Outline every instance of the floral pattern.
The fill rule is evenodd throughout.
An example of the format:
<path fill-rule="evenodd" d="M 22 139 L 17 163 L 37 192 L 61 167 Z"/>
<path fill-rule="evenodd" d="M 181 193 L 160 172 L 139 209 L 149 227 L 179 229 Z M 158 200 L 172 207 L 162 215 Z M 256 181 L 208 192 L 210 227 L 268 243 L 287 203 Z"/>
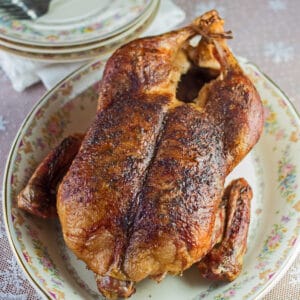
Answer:
<path fill-rule="evenodd" d="M 99 74 L 102 69 L 102 62 L 93 65 L 78 73 L 45 98 L 29 118 L 16 143 L 17 147 L 12 157 L 12 169 L 11 186 L 6 186 L 6 191 L 12 198 L 7 213 L 11 212 L 12 221 L 8 221 L 14 244 L 21 248 L 18 252 L 28 271 L 44 292 L 54 299 L 62 299 L 75 296 L 77 292 L 70 288 L 67 281 L 62 272 L 62 266 L 66 266 L 70 274 L 80 287 L 92 297 L 96 297 L 97 290 L 81 276 L 81 265 L 76 263 L 75 270 L 67 252 L 60 251 L 63 263 L 55 256 L 46 236 L 50 229 L 55 231 L 54 226 L 36 220 L 32 217 L 25 215 L 15 208 L 14 196 L 39 160 L 66 134 L 82 129 L 87 126 L 95 110 L 97 95 Z M 249 266 L 235 282 L 225 285 L 213 283 L 199 293 L 198 299 L 240 299 L 242 294 L 245 299 L 253 299 L 259 294 L 261 290 L 271 282 L 296 246 L 300 225 L 297 220 L 299 201 L 297 194 L 297 178 L 298 162 L 295 158 L 295 147 L 299 147 L 299 142 L 288 143 L 292 132 L 300 128 L 285 99 L 267 79 L 251 64 L 243 63 L 245 70 L 256 85 L 263 97 L 266 110 L 265 132 L 261 143 L 280 142 L 274 152 L 274 157 L 278 157 L 277 166 L 274 175 L 262 173 L 264 161 L 254 155 L 253 161 L 256 166 L 257 176 L 263 176 L 256 188 L 261 197 L 256 200 L 260 205 L 255 207 L 254 215 L 258 221 L 249 236 L 250 241 L 255 240 L 263 222 L 265 222 L 266 214 L 262 198 L 267 188 L 263 181 L 268 176 L 278 190 L 278 200 L 274 199 L 271 223 L 266 227 L 261 244 L 255 245 L 249 242 L 248 252 L 256 253 L 255 265 Z M 87 90 L 76 90 L 86 79 Z M 276 205 L 284 199 L 285 205 Z M 287 127 L 288 122 L 291 126 Z"/>
<path fill-rule="evenodd" d="M 38 233 L 35 229 L 27 225 L 25 225 L 25 226 L 27 230 L 28 234 L 31 238 L 34 250 L 35 253 L 41 266 L 43 266 L 43 270 L 50 273 L 52 282 L 54 282 L 55 286 L 58 287 L 62 287 L 63 285 L 63 280 L 60 275 L 48 252 L 47 248 L 42 244 L 39 238 Z M 26 249 L 23 253 L 23 254 L 27 262 L 31 259 Z"/>
<path fill-rule="evenodd" d="M 281 244 L 284 237 L 284 235 L 287 231 L 287 228 L 282 224 L 274 224 L 273 228 L 270 235 L 265 241 L 262 251 L 258 257 L 260 259 L 260 263 L 257 266 L 258 268 L 266 265 L 262 264 L 261 265 L 261 260 L 264 260 L 270 256 Z M 284 218 L 283 216 L 282 219 Z"/>
<path fill-rule="evenodd" d="M 289 150 L 289 146 L 287 146 L 287 147 L 283 152 L 282 158 L 279 160 L 278 165 L 278 174 L 279 190 L 282 196 L 289 202 L 293 202 L 296 197 L 296 195 L 295 191 L 298 187 L 297 183 L 296 182 L 296 175 L 297 169 L 295 164 L 291 163 L 291 160 L 289 156 L 290 151 Z"/>
<path fill-rule="evenodd" d="M 265 120 L 264 127 L 264 131 L 268 134 L 272 135 L 275 139 L 276 142 L 277 142 L 286 138 L 287 136 L 286 130 L 285 127 L 281 127 L 278 122 L 277 118 L 277 114 L 274 110 L 272 106 L 267 100 L 263 99 L 264 109 L 264 114 Z M 273 151 L 276 151 L 277 147 L 277 143 L 275 143 L 274 142 Z"/>

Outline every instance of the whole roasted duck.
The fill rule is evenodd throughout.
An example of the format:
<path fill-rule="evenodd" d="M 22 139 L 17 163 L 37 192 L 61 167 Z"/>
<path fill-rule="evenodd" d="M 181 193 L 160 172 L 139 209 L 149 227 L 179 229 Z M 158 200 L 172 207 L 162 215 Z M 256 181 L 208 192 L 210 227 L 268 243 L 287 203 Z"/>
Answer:
<path fill-rule="evenodd" d="M 210 11 L 198 18 L 190 25 L 179 30 L 158 36 L 135 40 L 117 50 L 107 62 L 100 88 L 99 102 L 96 116 L 84 138 L 78 135 L 68 138 L 48 155 L 38 168 L 18 198 L 19 207 L 43 217 L 54 216 L 56 203 L 66 245 L 95 273 L 99 290 L 108 298 L 129 297 L 134 291 L 134 284 L 147 277 L 161 280 L 165 274 L 180 274 L 196 262 L 201 272 L 207 278 L 233 280 L 240 272 L 246 244 L 252 194 L 251 188 L 244 179 L 235 180 L 224 190 L 225 178 L 259 140 L 263 123 L 263 110 L 259 95 L 226 45 L 226 38 L 230 37 L 230 32 L 224 32 L 223 21 L 216 11 Z M 199 34 L 202 38 L 195 47 L 191 46 L 190 40 Z M 52 193 L 58 183 L 57 198 Z M 49 181 L 45 180 L 50 173 Z"/>

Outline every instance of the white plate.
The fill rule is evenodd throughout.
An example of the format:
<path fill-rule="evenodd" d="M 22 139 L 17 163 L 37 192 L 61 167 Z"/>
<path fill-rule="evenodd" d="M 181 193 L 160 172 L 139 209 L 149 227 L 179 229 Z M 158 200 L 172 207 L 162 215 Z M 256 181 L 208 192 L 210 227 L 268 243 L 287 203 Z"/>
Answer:
<path fill-rule="evenodd" d="M 126 34 L 121 34 L 111 39 L 109 43 L 102 45 L 102 43 L 96 43 L 86 47 L 80 47 L 79 51 L 75 51 L 75 49 L 71 48 L 70 52 L 62 51 L 55 51 L 52 53 L 47 51 L 37 52 L 31 52 L 31 48 L 26 48 L 29 50 L 24 50 L 24 47 L 19 48 L 23 50 L 14 49 L 20 47 L 12 47 L 6 43 L 2 43 L 0 40 L 0 49 L 7 52 L 27 59 L 45 62 L 58 63 L 65 63 L 72 62 L 85 61 L 97 58 L 105 58 L 111 55 L 112 51 L 124 44 L 132 40 L 137 38 L 143 34 L 151 24 L 156 16 L 158 9 L 159 5 L 159 1 L 154 0 L 153 3 L 155 3 L 154 10 L 142 20 L 142 24 L 138 23 L 131 28 Z M 8 46 L 3 45 L 7 44 Z"/>
<path fill-rule="evenodd" d="M 129 28 L 133 23 L 147 12 L 153 0 L 89 0 L 52 0 L 49 9 L 48 13 L 34 21 L 24 20 L 14 20 L 9 17 L 3 12 L 0 13 L 0 37 L 12 41 L 29 45 L 46 46 L 62 46 L 83 44 L 89 42 L 98 41 L 123 32 Z"/>
<path fill-rule="evenodd" d="M 264 132 L 260 141 L 230 177 L 243 176 L 249 181 L 254 191 L 248 249 L 245 258 L 243 272 L 234 282 L 225 284 L 212 282 L 201 279 L 195 268 L 185 271 L 182 277 L 169 276 L 159 284 L 147 279 L 137 285 L 137 293 L 130 299 L 134 300 L 157 299 L 163 300 L 216 299 L 256 299 L 268 291 L 289 266 L 299 250 L 299 216 L 300 206 L 299 177 L 300 123 L 299 118 L 286 96 L 264 75 L 254 65 L 241 60 L 242 67 L 253 81 L 262 97 L 266 113 Z M 76 259 L 72 253 L 65 247 L 57 221 L 45 221 L 29 215 L 16 208 L 15 198 L 45 154 L 68 134 L 86 130 L 95 113 L 98 83 L 102 75 L 103 63 L 98 62 L 82 68 L 67 78 L 42 98 L 25 120 L 18 133 L 9 155 L 4 178 L 4 215 L 11 245 L 19 262 L 35 287 L 46 297 L 57 299 L 101 299 L 96 287 L 93 273 L 87 270 L 84 263 Z"/>
<path fill-rule="evenodd" d="M 31 54 L 35 55 L 36 54 L 42 54 L 39 56 L 43 57 L 43 55 L 53 55 L 57 56 L 61 54 L 65 55 L 69 55 L 72 53 L 81 53 L 89 51 L 89 50 L 98 49 L 105 47 L 107 48 L 112 45 L 116 45 L 120 44 L 120 41 L 125 41 L 128 37 L 132 37 L 136 32 L 140 32 L 145 30 L 146 28 L 145 24 L 150 26 L 150 20 L 152 21 L 157 12 L 159 5 L 159 0 L 153 0 L 145 14 L 132 23 L 130 27 L 116 35 L 102 40 L 78 45 L 74 45 L 59 47 L 58 46 L 54 47 L 53 46 L 49 47 L 23 44 L 15 42 L 2 38 L 0 38 L 0 45 L 12 50 L 15 50 L 19 53 L 24 51 L 23 55 L 27 56 Z"/>

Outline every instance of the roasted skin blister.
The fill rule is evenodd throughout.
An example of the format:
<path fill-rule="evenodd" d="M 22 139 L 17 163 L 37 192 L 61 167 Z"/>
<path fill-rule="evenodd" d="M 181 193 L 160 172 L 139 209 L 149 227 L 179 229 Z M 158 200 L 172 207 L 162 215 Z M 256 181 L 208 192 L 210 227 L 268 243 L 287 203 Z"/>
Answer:
<path fill-rule="evenodd" d="M 148 277 L 160 281 L 166 273 L 180 274 L 191 265 L 200 261 L 199 267 L 206 277 L 215 272 L 216 266 L 209 264 L 210 250 L 212 262 L 216 262 L 218 257 L 230 257 L 217 251 L 217 245 L 224 245 L 225 241 L 239 241 L 245 246 L 248 231 L 251 193 L 245 193 L 236 187 L 249 185 L 241 179 L 228 188 L 249 201 L 229 209 L 236 196 L 225 197 L 228 193 L 223 191 L 225 178 L 255 145 L 261 134 L 263 122 L 263 110 L 259 95 L 251 82 L 245 75 L 227 46 L 225 39 L 231 35 L 223 30 L 223 21 L 214 10 L 196 19 L 190 26 L 158 36 L 135 40 L 117 50 L 108 61 L 101 81 L 98 107 L 96 116 L 84 138 L 79 151 L 59 186 L 57 197 L 57 210 L 66 244 L 95 273 L 98 288 L 107 298 L 128 297 L 134 292 L 134 284 Z M 233 235 L 225 233 L 235 226 L 237 221 L 246 229 Z M 225 215 L 237 210 L 240 217 L 232 223 Z M 191 47 L 190 40 L 199 33 L 202 37 L 197 46 Z M 222 279 L 231 280 L 240 272 L 229 270 L 230 274 Z M 245 247 L 236 253 L 238 263 L 245 251 Z M 229 198 L 227 207 L 223 206 L 225 198 Z M 242 268 L 240 262 L 235 270 Z"/>

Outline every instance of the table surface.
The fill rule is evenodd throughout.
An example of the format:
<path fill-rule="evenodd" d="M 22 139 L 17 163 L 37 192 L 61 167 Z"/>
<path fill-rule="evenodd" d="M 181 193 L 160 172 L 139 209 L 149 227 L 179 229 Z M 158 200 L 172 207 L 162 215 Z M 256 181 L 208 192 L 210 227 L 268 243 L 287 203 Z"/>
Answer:
<path fill-rule="evenodd" d="M 234 0 L 229 1 L 195 0 L 191 1 L 181 0 L 174 0 L 186 13 L 185 24 L 208 9 L 216 8 L 226 21 L 226 28 L 232 30 L 236 38 L 229 42 L 236 55 L 245 57 L 254 62 L 278 84 L 294 104 L 300 112 L 300 86 L 299 82 L 300 74 L 300 19 L 298 15 L 300 8 L 300 0 L 267 0 L 263 1 L 257 0 L 248 1 Z M 2 181 L 4 166 L 10 147 L 21 123 L 32 107 L 44 93 L 45 89 L 42 84 L 37 84 L 20 93 L 13 90 L 9 80 L 0 69 L 0 181 Z M 15 260 L 9 246 L 5 231 L 1 211 L 0 213 L 0 242 L 1 246 L 0 257 L 0 299 L 39 299 L 39 295 L 30 284 Z M 300 299 L 300 253 L 293 264 L 285 275 L 263 299 Z"/>

